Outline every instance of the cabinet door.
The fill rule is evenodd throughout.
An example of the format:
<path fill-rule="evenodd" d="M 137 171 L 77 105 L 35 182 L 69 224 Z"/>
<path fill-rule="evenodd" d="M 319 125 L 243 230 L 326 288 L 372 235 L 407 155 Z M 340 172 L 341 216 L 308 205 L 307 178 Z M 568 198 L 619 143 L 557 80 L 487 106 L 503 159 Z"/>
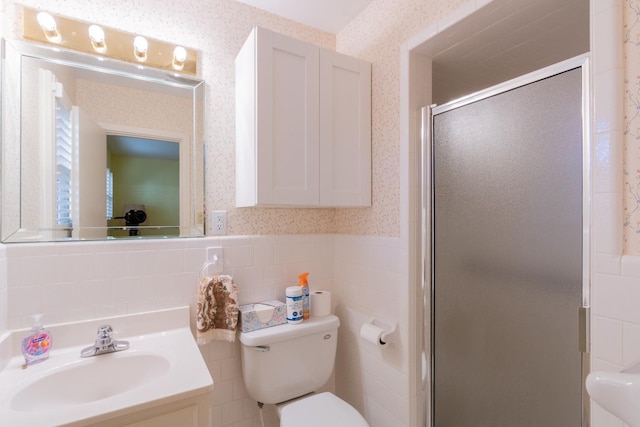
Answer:
<path fill-rule="evenodd" d="M 189 407 L 171 412 L 128 425 L 125 427 L 174 427 L 178 426 L 183 427 L 197 427 L 200 425 L 198 421 L 198 407 L 195 405 Z"/>
<path fill-rule="evenodd" d="M 318 131 L 319 75 L 319 48 L 310 44 L 258 28 L 257 41 L 257 126 L 256 130 L 257 144 L 257 205 L 317 205 L 319 201 L 319 135 Z"/>
<path fill-rule="evenodd" d="M 371 64 L 367 62 L 338 53 L 322 49 L 320 64 L 320 205 L 342 207 L 350 206 L 371 206 Z"/>

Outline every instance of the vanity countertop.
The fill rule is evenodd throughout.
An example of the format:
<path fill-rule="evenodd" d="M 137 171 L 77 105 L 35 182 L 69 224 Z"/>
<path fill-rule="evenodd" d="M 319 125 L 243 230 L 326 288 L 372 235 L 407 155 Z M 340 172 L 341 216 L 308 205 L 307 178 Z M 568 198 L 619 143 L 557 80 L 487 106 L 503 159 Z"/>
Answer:
<path fill-rule="evenodd" d="M 49 359 L 23 369 L 24 360 L 20 350 L 20 341 L 30 330 L 11 331 L 0 337 L 0 425 L 54 426 L 76 426 L 96 423 L 176 401 L 209 393 L 213 390 L 213 382 L 189 327 L 189 306 L 180 308 L 56 325 L 45 326 L 51 333 L 53 344 Z M 80 358 L 80 350 L 94 343 L 97 328 L 105 323 L 111 325 L 116 339 L 129 341 L 130 347 L 126 350 L 85 358 Z"/>

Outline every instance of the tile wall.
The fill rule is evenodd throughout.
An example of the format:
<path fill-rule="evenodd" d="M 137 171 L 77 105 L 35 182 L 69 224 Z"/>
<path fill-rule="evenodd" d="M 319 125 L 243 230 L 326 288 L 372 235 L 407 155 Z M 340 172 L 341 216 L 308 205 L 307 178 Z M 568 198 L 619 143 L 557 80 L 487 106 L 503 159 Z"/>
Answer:
<path fill-rule="evenodd" d="M 197 279 L 210 247 L 222 247 L 239 289 L 241 304 L 278 298 L 284 300 L 285 286 L 296 285 L 299 272 L 309 271 L 311 289 L 332 291 L 332 301 L 342 321 L 339 344 L 335 385 L 332 380 L 328 386 L 364 413 L 373 426 L 407 426 L 407 347 L 406 293 L 402 291 L 406 278 L 402 272 L 402 253 L 398 239 L 341 235 L 315 235 L 243 236 L 127 242 L 116 241 L 1 245 L 0 253 L 0 314 L 5 307 L 7 328 L 13 329 L 31 326 L 31 314 L 44 313 L 43 322 L 47 324 L 95 318 L 186 305 L 195 310 Z M 217 342 L 200 347 L 215 382 L 213 401 L 213 426 L 250 427 L 259 421 L 258 405 L 247 395 L 242 378 L 239 343 Z M 384 353 L 359 340 L 358 330 L 372 315 L 400 323 L 398 344 Z M 278 422 L 272 407 L 265 406 L 264 417 L 267 426 L 277 426 Z"/>
<path fill-rule="evenodd" d="M 617 371 L 640 358 L 640 317 L 637 312 L 640 301 L 640 257 L 624 255 L 623 244 L 623 161 L 625 154 L 623 142 L 624 124 L 624 82 L 625 56 L 637 62 L 633 52 L 623 44 L 623 18 L 626 8 L 636 2 L 617 0 L 591 0 L 591 9 L 593 76 L 592 85 L 594 102 L 592 138 L 593 151 L 592 226 L 592 270 L 591 293 L 592 316 L 591 371 Z M 592 427 L 623 427 L 624 423 L 594 403 L 592 407 Z"/>

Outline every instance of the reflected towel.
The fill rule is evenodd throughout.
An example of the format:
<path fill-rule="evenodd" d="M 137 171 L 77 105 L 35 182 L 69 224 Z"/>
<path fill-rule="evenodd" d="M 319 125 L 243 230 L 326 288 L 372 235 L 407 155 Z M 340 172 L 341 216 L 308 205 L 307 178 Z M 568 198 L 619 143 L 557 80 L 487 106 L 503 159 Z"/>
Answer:
<path fill-rule="evenodd" d="M 234 343 L 236 334 L 236 328 L 238 320 L 238 289 L 231 276 L 227 275 L 219 275 L 211 277 L 201 277 L 198 288 L 197 313 L 196 324 L 198 344 L 205 344 L 213 340 L 222 340 Z"/>

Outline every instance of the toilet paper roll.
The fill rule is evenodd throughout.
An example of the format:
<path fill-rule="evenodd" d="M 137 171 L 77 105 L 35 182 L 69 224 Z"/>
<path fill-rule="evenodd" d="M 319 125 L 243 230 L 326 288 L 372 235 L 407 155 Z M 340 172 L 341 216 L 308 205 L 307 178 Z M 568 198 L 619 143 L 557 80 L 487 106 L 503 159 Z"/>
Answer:
<path fill-rule="evenodd" d="M 378 347 L 383 347 L 388 344 L 382 340 L 382 334 L 386 331 L 370 323 L 364 323 L 360 331 L 360 335 L 364 340 L 373 344 Z"/>
<path fill-rule="evenodd" d="M 310 315 L 315 317 L 322 316 L 331 315 L 331 293 L 326 291 L 314 291 L 310 293 Z"/>

